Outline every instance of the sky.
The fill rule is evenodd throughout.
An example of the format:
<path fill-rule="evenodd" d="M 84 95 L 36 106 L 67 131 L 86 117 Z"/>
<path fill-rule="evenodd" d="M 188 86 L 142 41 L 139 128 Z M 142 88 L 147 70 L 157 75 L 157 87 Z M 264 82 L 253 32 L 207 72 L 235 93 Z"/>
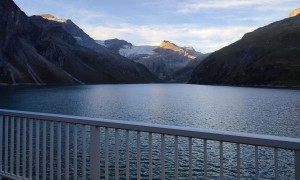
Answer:
<path fill-rule="evenodd" d="M 192 46 L 197 50 L 204 53 L 213 52 L 238 40 L 246 33 L 271 23 L 288 17 L 289 13 L 294 9 L 300 7 L 300 0 L 110 0 L 13 0 L 28 16 L 42 14 L 51 14 L 59 18 L 70 19 L 81 28 L 95 40 L 103 40 L 116 38 L 125 40 L 135 45 L 158 45 L 162 40 L 167 40 L 181 46 Z"/>

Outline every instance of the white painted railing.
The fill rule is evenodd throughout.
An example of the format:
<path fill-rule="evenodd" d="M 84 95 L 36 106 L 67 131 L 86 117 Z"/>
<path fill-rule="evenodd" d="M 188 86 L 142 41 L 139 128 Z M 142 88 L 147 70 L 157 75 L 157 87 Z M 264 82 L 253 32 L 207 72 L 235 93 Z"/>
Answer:
<path fill-rule="evenodd" d="M 16 179 L 88 179 L 97 180 L 101 178 L 108 179 L 121 179 L 120 175 L 124 179 L 137 178 L 152 179 L 154 174 L 154 166 L 156 167 L 153 157 L 154 147 L 157 143 L 154 139 L 154 135 L 159 136 L 160 150 L 160 179 L 208 179 L 209 165 L 208 141 L 218 142 L 219 162 L 219 179 L 224 179 L 225 164 L 224 149 L 224 143 L 232 143 L 236 144 L 235 152 L 236 162 L 236 179 L 243 179 L 241 172 L 241 145 L 250 145 L 254 147 L 254 175 L 255 179 L 259 179 L 260 173 L 260 164 L 259 149 L 265 147 L 273 148 L 274 172 L 274 179 L 281 179 L 281 173 L 285 171 L 279 168 L 279 163 L 280 159 L 278 155 L 279 150 L 287 150 L 292 151 L 294 162 L 292 161 L 293 167 L 287 167 L 292 170 L 296 180 L 300 180 L 300 139 L 296 138 L 292 138 L 220 131 L 151 124 L 124 121 L 108 120 L 101 119 L 50 114 L 5 110 L 0 110 L 0 176 Z M 187 157 L 188 175 L 181 177 L 179 171 L 181 168 L 178 157 L 181 146 L 178 138 L 187 138 Z M 193 170 L 198 169 L 193 162 L 193 151 L 201 151 L 195 147 L 201 147 L 203 166 L 200 167 L 202 177 L 195 177 Z M 166 173 L 166 161 L 171 158 L 166 156 L 166 148 L 171 148 L 175 149 L 172 157 L 174 166 L 171 170 L 173 171 L 171 178 Z M 143 135 L 147 135 L 147 162 L 141 161 L 145 152 L 141 149 L 145 142 Z M 137 157 L 134 166 L 135 170 L 132 172 L 132 163 L 129 159 L 133 156 Z M 202 142 L 201 146 L 195 146 L 192 142 L 196 139 Z M 119 157 L 121 149 L 124 149 L 124 158 Z M 173 137 L 172 142 L 166 141 L 166 136 Z M 135 138 L 130 138 L 132 132 L 135 132 Z M 130 150 L 133 145 L 135 154 Z M 146 162 L 147 168 L 142 169 Z M 110 139 L 113 135 L 114 142 Z M 113 147 L 113 152 L 109 151 Z M 121 163 L 121 158 L 125 161 Z M 115 161 L 113 166 L 111 161 Z M 114 157 L 110 156 L 112 152 Z"/>

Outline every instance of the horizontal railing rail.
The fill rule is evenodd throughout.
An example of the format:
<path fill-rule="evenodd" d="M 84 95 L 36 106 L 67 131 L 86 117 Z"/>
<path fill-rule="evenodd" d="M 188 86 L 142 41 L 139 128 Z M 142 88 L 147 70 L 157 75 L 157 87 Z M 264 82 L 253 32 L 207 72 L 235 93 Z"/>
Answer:
<path fill-rule="evenodd" d="M 223 154 L 223 143 L 233 143 L 237 144 L 236 148 L 237 154 L 237 179 L 240 179 L 240 145 L 250 145 L 255 147 L 255 163 L 256 173 L 255 177 L 259 178 L 259 172 L 258 147 L 267 147 L 274 148 L 275 165 L 275 178 L 279 180 L 278 163 L 278 149 L 285 149 L 294 151 L 294 175 L 296 180 L 300 178 L 300 138 L 281 137 L 269 135 L 263 135 L 203 129 L 175 126 L 152 124 L 128 121 L 112 120 L 64 115 L 8 110 L 0 109 L 0 151 L 0 175 L 20 179 L 39 179 L 39 165 L 42 164 L 42 176 L 44 180 L 48 176 L 53 180 L 53 167 L 56 162 L 57 173 L 56 177 L 61 177 L 60 169 L 62 164 L 61 159 L 63 150 L 61 145 L 64 143 L 65 150 L 64 155 L 65 175 L 65 179 L 69 178 L 70 152 L 73 152 L 72 161 L 74 179 L 76 179 L 78 168 L 78 139 L 82 137 L 81 151 L 82 171 L 81 173 L 82 177 L 86 177 L 87 149 L 85 148 L 87 145 L 87 127 L 90 127 L 90 151 L 91 179 L 100 179 L 100 132 L 100 128 L 104 128 L 105 137 L 104 142 L 105 159 L 104 176 L 107 180 L 109 177 L 109 133 L 108 129 L 114 129 L 115 167 L 115 179 L 119 179 L 120 159 L 120 134 L 119 130 L 125 130 L 125 145 L 126 167 L 125 171 L 126 179 L 129 179 L 129 150 L 130 142 L 129 131 L 137 131 L 136 140 L 137 180 L 141 178 L 141 132 L 148 133 L 149 147 L 149 179 L 152 179 L 152 158 L 153 134 L 157 134 L 161 135 L 160 141 L 161 147 L 161 179 L 165 179 L 165 162 L 166 136 L 174 136 L 174 141 L 172 146 L 174 146 L 175 179 L 178 179 L 178 137 L 184 137 L 188 138 L 189 179 L 193 178 L 193 161 L 192 157 L 193 139 L 199 139 L 203 140 L 203 148 L 204 179 L 207 179 L 208 174 L 207 165 L 207 141 L 219 141 L 220 173 L 220 179 L 224 179 Z M 72 149 L 70 150 L 70 125 L 80 125 L 83 127 L 81 137 L 78 137 L 78 127 L 75 126 L 71 135 L 73 139 Z M 54 136 L 57 138 L 57 149 L 55 150 L 57 158 L 54 163 Z M 54 123 L 59 123 L 56 127 L 57 134 L 54 135 Z M 35 125 L 35 134 L 33 134 L 33 121 L 38 121 Z M 47 154 L 50 155 L 50 165 L 47 165 Z M 40 152 L 42 148 L 42 153 L 31 154 L 34 152 Z M 62 124 L 66 125 L 62 131 Z M 49 173 L 46 167 L 50 166 Z M 31 146 L 35 141 L 35 147 Z M 33 171 L 33 165 L 35 165 L 35 169 Z M 31 175 L 35 173 L 34 177 Z"/>
<path fill-rule="evenodd" d="M 19 111 L 9 110 L 4 110 L 0 109 L 0 115 L 9 116 L 21 117 L 25 117 L 31 119 L 35 119 L 47 121 L 51 121 L 68 123 L 102 127 L 118 129 L 125 129 L 135 131 L 155 133 L 176 136 L 196 138 L 214 140 L 219 141 L 236 143 L 261 146 L 295 150 L 300 150 L 300 138 L 281 137 L 279 136 L 265 135 L 244 133 L 215 130 L 211 130 L 195 128 L 176 126 L 172 126 L 146 123 L 127 121 L 114 120 L 110 120 L 99 118 L 82 117 L 76 116 L 53 114 L 30 112 Z"/>

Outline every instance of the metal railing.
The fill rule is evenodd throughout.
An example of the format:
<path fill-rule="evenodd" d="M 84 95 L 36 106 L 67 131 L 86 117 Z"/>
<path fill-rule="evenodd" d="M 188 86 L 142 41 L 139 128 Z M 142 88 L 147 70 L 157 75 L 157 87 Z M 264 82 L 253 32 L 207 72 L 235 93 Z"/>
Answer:
<path fill-rule="evenodd" d="M 270 174 L 276 179 L 283 179 L 281 173 L 285 173 L 284 167 L 280 165 L 279 151 L 286 150 L 292 153 L 293 162 L 288 162 L 291 167 L 286 168 L 293 173 L 291 177 L 300 180 L 300 139 L 283 137 L 200 129 L 122 121 L 51 114 L 6 110 L 0 110 L 0 176 L 16 179 L 89 179 L 95 180 L 102 179 L 151 179 L 158 175 L 160 179 L 209 179 L 210 167 L 213 163 L 209 162 L 209 155 L 208 141 L 214 141 L 214 148 L 218 148 L 217 167 L 218 179 L 225 179 L 224 175 L 228 158 L 224 157 L 225 149 L 223 144 L 228 143 L 236 147 L 230 149 L 231 153 L 230 158 L 235 158 L 235 171 L 230 172 L 235 179 L 244 179 L 242 171 L 247 171 L 247 168 L 241 169 L 241 145 L 253 146 L 254 151 L 253 156 L 252 177 L 256 179 L 260 178 L 262 156 L 260 150 L 266 147 L 273 149 L 272 157 L 274 173 Z M 186 138 L 186 147 L 182 145 L 182 138 Z M 192 154 L 198 151 L 202 153 L 201 157 Z M 201 165 L 196 163 L 195 157 L 200 159 Z M 184 155 L 179 155 L 181 151 L 186 151 Z M 180 163 L 184 159 L 185 164 Z"/>

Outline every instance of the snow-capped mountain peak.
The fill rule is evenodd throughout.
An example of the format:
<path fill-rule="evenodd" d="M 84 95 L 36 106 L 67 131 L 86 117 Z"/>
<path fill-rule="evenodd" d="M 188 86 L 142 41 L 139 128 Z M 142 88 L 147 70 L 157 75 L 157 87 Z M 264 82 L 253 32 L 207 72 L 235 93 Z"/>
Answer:
<path fill-rule="evenodd" d="M 111 50 L 136 62 L 140 63 L 144 65 L 153 73 L 158 77 L 163 80 L 170 81 L 175 81 L 179 80 L 184 81 L 189 77 L 189 72 L 186 74 L 180 75 L 180 77 L 175 76 L 174 73 L 180 69 L 186 66 L 190 63 L 194 61 L 200 62 L 205 56 L 201 53 L 196 51 L 193 47 L 181 47 L 169 41 L 163 41 L 157 46 L 137 46 L 123 40 L 113 39 L 112 40 L 100 41 L 95 41 L 99 44 L 106 47 Z M 196 60 L 194 59 L 199 58 Z"/>

